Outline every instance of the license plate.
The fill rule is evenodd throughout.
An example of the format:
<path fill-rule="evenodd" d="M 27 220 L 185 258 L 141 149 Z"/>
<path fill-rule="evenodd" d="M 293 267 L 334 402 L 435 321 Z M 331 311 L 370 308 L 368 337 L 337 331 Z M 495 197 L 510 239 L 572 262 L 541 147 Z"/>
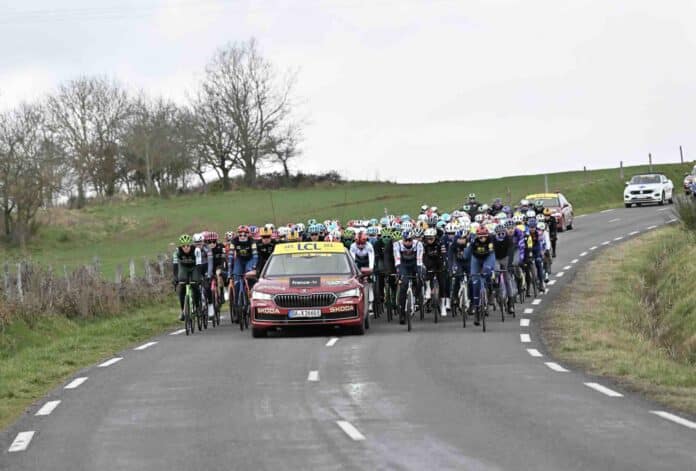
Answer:
<path fill-rule="evenodd" d="M 306 309 L 304 310 L 290 310 L 287 316 L 291 319 L 298 318 L 317 318 L 321 317 L 321 310 L 317 309 Z"/>

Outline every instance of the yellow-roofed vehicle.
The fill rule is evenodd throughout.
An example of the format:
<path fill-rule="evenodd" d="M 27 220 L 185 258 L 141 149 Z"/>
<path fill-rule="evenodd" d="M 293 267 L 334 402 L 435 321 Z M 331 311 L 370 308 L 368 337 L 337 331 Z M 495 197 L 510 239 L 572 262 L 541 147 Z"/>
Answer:
<path fill-rule="evenodd" d="M 562 232 L 567 229 L 569 230 L 573 229 L 574 216 L 573 207 L 572 205 L 563 194 L 558 192 L 556 193 L 545 193 L 531 194 L 526 196 L 525 199 L 527 199 L 533 204 L 538 200 L 542 200 L 545 208 L 550 208 L 554 217 L 556 218 L 557 222 L 558 231 Z"/>
<path fill-rule="evenodd" d="M 358 270 L 352 258 L 343 244 L 336 242 L 294 242 L 277 245 L 265 266 L 251 293 L 251 324 L 253 337 L 264 337 L 269 330 L 294 326 L 318 325 L 347 327 L 357 334 L 363 334 L 369 326 L 368 306 L 364 281 L 371 273 L 369 269 Z"/>

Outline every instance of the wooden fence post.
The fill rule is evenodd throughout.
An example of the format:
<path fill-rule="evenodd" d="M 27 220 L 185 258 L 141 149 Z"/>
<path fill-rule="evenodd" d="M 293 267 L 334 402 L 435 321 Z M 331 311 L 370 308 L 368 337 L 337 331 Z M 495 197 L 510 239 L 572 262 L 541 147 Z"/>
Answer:
<path fill-rule="evenodd" d="M 23 294 L 22 279 L 22 262 L 21 262 L 17 264 L 17 286 L 18 298 L 21 304 L 23 302 L 24 298 Z"/>
<path fill-rule="evenodd" d="M 129 262 L 129 268 L 130 282 L 133 283 L 135 282 L 135 263 L 133 259 L 130 259 Z"/>
<path fill-rule="evenodd" d="M 116 268 L 115 275 L 115 283 L 119 289 L 122 283 L 122 277 L 123 269 L 122 265 L 118 264 Z"/>
<path fill-rule="evenodd" d="M 152 276 L 151 267 L 148 259 L 144 257 L 144 266 L 145 278 L 148 284 L 152 285 Z"/>
<path fill-rule="evenodd" d="M 69 277 L 68 271 L 66 266 L 64 264 L 64 274 L 66 282 L 66 288 L 69 293 L 71 290 L 70 275 Z"/>
<path fill-rule="evenodd" d="M 49 306 L 52 306 L 53 295 L 53 286 L 54 278 L 53 269 L 52 265 L 48 265 L 47 272 L 46 280 L 47 284 L 46 290 L 47 294 L 47 298 Z"/>

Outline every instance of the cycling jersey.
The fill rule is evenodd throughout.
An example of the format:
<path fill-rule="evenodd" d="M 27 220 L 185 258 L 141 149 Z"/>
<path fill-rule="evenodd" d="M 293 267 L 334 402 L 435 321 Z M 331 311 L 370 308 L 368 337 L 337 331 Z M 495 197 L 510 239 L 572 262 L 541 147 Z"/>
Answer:
<path fill-rule="evenodd" d="M 393 251 L 395 266 L 398 267 L 402 265 L 409 268 L 422 267 L 423 265 L 423 246 L 421 242 L 417 241 L 413 241 L 411 247 L 406 246 L 403 241 L 398 241 L 393 246 Z"/>
<path fill-rule="evenodd" d="M 436 240 L 432 243 L 427 243 L 427 242 L 423 244 L 423 257 L 424 265 L 430 270 L 443 270 L 443 256 L 445 253 L 445 247 L 438 241 Z"/>
<path fill-rule="evenodd" d="M 369 243 L 365 243 L 361 248 L 357 243 L 353 242 L 350 247 L 350 252 L 354 259 L 358 268 L 370 268 L 372 271 L 374 268 L 375 254 L 372 245 Z"/>
<path fill-rule="evenodd" d="M 476 236 L 470 244 L 471 253 L 474 257 L 479 258 L 485 258 L 495 251 L 494 250 L 493 242 L 490 236 L 487 236 L 483 242 Z"/>
<path fill-rule="evenodd" d="M 257 272 L 260 273 L 263 269 L 270 256 L 273 252 L 275 247 L 275 241 L 272 240 L 268 243 L 264 243 L 262 242 L 257 245 L 258 260 L 257 265 Z"/>
<path fill-rule="evenodd" d="M 226 258 L 226 254 L 224 244 L 218 243 L 211 249 L 209 249 L 209 256 L 211 260 L 212 264 L 208 264 L 211 268 L 208 272 L 208 276 L 211 277 L 213 273 L 217 271 L 217 269 L 224 269 L 227 261 Z"/>

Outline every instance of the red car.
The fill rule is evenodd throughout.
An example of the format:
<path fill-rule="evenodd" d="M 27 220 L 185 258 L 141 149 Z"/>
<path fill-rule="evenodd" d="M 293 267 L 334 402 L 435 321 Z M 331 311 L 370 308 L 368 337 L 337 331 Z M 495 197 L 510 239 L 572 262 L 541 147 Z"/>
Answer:
<path fill-rule="evenodd" d="M 264 337 L 269 330 L 292 326 L 313 325 L 346 327 L 361 336 L 369 326 L 368 306 L 364 281 L 371 273 L 369 269 L 358 270 L 348 252 L 340 242 L 296 242 L 280 244 L 276 246 L 251 294 L 251 324 L 253 337 Z"/>
<path fill-rule="evenodd" d="M 573 230 L 574 215 L 573 206 L 565 197 L 562 193 L 540 193 L 528 195 L 524 198 L 530 200 L 533 205 L 535 201 L 542 200 L 545 208 L 549 208 L 553 211 L 553 215 L 557 221 L 557 228 L 558 232 L 562 232 L 566 230 Z"/>

